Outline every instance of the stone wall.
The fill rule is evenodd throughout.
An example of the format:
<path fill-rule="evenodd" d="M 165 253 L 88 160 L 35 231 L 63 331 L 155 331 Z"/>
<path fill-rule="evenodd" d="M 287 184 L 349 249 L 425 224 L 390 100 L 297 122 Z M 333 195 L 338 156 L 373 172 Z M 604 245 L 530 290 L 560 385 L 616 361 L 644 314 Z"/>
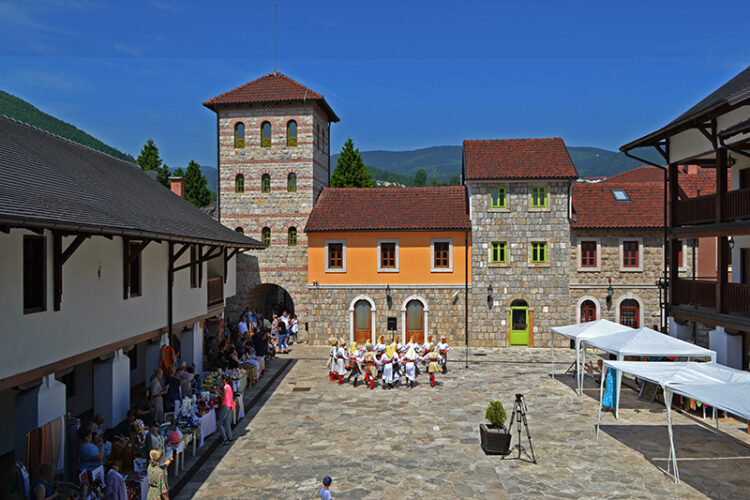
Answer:
<path fill-rule="evenodd" d="M 653 328 L 661 324 L 658 287 L 656 283 L 663 275 L 664 254 L 663 249 L 663 230 L 581 230 L 575 229 L 571 232 L 570 249 L 570 306 L 567 323 L 576 323 L 580 321 L 579 311 L 581 303 L 585 300 L 592 300 L 597 307 L 597 319 L 608 319 L 619 323 L 619 304 L 626 299 L 635 299 L 639 304 L 640 313 L 639 326 Z M 624 239 L 641 241 L 640 268 L 635 271 L 629 271 L 621 266 L 621 243 Z M 581 241 L 598 241 L 598 267 L 591 270 L 580 267 L 579 245 Z M 683 248 L 683 265 L 680 269 L 680 275 L 684 277 L 690 276 L 692 272 L 692 258 L 693 246 L 685 244 Z M 610 280 L 614 290 L 611 306 L 607 307 L 606 298 Z"/>
<path fill-rule="evenodd" d="M 488 346 L 508 346 L 510 305 L 515 299 L 523 299 L 528 303 L 532 326 L 531 344 L 536 345 L 549 345 L 550 327 L 567 323 L 569 303 L 568 274 L 569 270 L 568 257 L 570 237 L 570 226 L 568 220 L 568 182 L 528 181 L 529 182 L 495 183 L 469 182 L 472 226 L 472 266 L 473 270 L 470 327 L 470 340 L 473 345 Z M 492 241 L 508 241 L 509 255 L 507 264 L 491 264 L 490 259 L 490 245 Z M 548 188 L 548 208 L 544 210 L 530 208 L 531 187 L 542 185 Z M 530 264 L 530 245 L 531 241 L 546 241 L 548 250 L 547 264 Z M 491 188 L 497 185 L 506 187 L 508 199 L 507 209 L 491 209 Z M 488 299 L 490 284 L 493 292 Z"/>
<path fill-rule="evenodd" d="M 325 344 L 330 336 L 342 337 L 350 342 L 351 326 L 350 310 L 357 300 L 368 298 L 374 303 L 376 337 L 382 335 L 391 338 L 395 335 L 403 336 L 403 319 L 402 310 L 407 299 L 421 298 L 426 307 L 427 334 L 431 334 L 437 338 L 445 335 L 451 344 L 464 344 L 464 327 L 465 295 L 464 288 L 435 288 L 431 287 L 413 288 L 391 288 L 390 308 L 387 299 L 385 287 L 349 288 L 320 288 L 310 287 L 310 302 L 313 313 L 309 316 L 309 341 L 314 344 Z M 397 328 L 395 332 L 387 330 L 388 317 L 397 317 Z"/>
<path fill-rule="evenodd" d="M 255 287 L 266 284 L 276 284 L 284 288 L 292 297 L 295 312 L 303 323 L 309 314 L 307 283 L 307 240 L 304 229 L 309 214 L 320 191 L 328 182 L 328 125 L 324 114 L 314 104 L 291 106 L 267 105 L 260 107 L 237 107 L 219 110 L 219 170 L 220 222 L 233 229 L 241 228 L 246 235 L 261 241 L 263 228 L 268 227 L 271 231 L 271 245 L 263 250 L 249 251 L 238 257 L 238 278 L 237 295 L 227 301 L 227 313 L 234 318 L 252 299 L 258 303 Z M 297 147 L 287 147 L 286 132 L 289 119 L 297 122 Z M 272 127 L 272 147 L 261 147 L 261 124 L 268 120 Z M 239 121 L 245 125 L 245 146 L 235 149 L 234 128 Z M 272 188 L 268 194 L 261 191 L 261 176 L 269 174 Z M 297 192 L 287 192 L 287 180 L 290 173 L 296 174 Z M 238 173 L 244 175 L 244 193 L 235 192 L 235 180 Z M 295 228 L 297 233 L 297 246 L 288 246 L 289 228 Z"/>

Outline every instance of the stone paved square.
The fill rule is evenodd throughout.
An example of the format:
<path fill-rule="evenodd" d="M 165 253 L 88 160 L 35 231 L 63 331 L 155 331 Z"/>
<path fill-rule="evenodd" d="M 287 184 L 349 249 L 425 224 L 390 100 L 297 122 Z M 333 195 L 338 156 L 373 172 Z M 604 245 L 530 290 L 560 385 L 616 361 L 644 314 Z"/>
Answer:
<path fill-rule="evenodd" d="M 722 433 L 714 433 L 684 414 L 674 414 L 675 442 L 682 483 L 677 485 L 664 471 L 669 450 L 664 405 L 636 399 L 636 391 L 623 388 L 620 421 L 606 414 L 598 441 L 594 435 L 599 387 L 587 377 L 584 398 L 576 396 L 572 375 L 550 379 L 549 349 L 512 348 L 471 350 L 469 370 L 464 369 L 463 350 L 454 349 L 449 373 L 439 378 L 439 387 L 431 388 L 424 374 L 415 389 L 373 390 L 328 382 L 325 365 L 326 348 L 294 346 L 292 367 L 248 414 L 248 418 L 235 429 L 236 440 L 231 446 L 218 448 L 177 498 L 315 499 L 323 476 L 332 475 L 334 499 L 432 498 L 747 498 L 750 485 L 750 450 L 747 437 L 738 421 L 721 419 Z M 487 402 L 499 398 L 510 416 L 515 393 L 524 393 L 528 404 L 528 419 L 538 465 L 486 455 L 480 449 L 478 425 L 482 423 Z M 558 375 L 575 359 L 572 350 L 556 350 Z"/>

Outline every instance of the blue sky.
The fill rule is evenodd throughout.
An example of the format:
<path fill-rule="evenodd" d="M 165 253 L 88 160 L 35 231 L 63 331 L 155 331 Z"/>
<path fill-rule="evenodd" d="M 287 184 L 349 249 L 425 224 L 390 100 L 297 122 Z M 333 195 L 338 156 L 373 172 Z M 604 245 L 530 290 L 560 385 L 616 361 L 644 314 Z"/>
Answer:
<path fill-rule="evenodd" d="M 323 94 L 343 121 L 333 126 L 332 147 L 337 151 L 349 135 L 360 149 L 404 150 L 435 145 L 460 144 L 463 139 L 562 136 L 568 144 L 614 149 L 663 125 L 750 64 L 746 22 L 750 14 L 750 2 L 636 1 L 619 2 L 547 1 L 397 1 L 279 0 L 278 70 Z M 216 163 L 214 114 L 200 102 L 274 70 L 273 0 L 213 1 L 0 0 L 0 88 L 27 100 L 43 110 L 72 123 L 117 148 L 136 156 L 146 139 L 154 138 L 169 166 L 184 166 L 191 158 L 209 166 Z"/>

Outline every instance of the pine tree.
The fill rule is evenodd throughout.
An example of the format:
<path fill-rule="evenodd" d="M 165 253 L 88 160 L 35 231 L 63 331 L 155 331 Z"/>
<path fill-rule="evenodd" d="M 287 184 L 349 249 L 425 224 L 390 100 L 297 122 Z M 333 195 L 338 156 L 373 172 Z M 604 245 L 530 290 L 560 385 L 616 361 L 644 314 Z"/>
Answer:
<path fill-rule="evenodd" d="M 423 168 L 419 168 L 414 175 L 414 185 L 419 187 L 427 185 L 426 184 L 427 178 L 427 174 L 425 170 Z"/>
<path fill-rule="evenodd" d="M 191 159 L 184 174 L 184 198 L 197 207 L 203 207 L 209 204 L 211 200 L 211 193 L 207 187 L 207 180 L 200 169 L 200 165 Z"/>
<path fill-rule="evenodd" d="M 152 139 L 148 139 L 136 160 L 136 163 L 141 167 L 143 171 L 153 170 L 158 173 L 159 182 L 168 187 L 170 173 L 167 165 L 162 165 L 162 160 L 160 157 L 159 150 Z"/>
<path fill-rule="evenodd" d="M 330 183 L 330 187 L 355 187 L 359 188 L 368 187 L 374 187 L 374 181 L 368 172 L 358 149 L 355 149 L 351 138 L 348 138 L 341 150 L 341 153 L 337 161 L 337 165 L 331 176 Z"/>

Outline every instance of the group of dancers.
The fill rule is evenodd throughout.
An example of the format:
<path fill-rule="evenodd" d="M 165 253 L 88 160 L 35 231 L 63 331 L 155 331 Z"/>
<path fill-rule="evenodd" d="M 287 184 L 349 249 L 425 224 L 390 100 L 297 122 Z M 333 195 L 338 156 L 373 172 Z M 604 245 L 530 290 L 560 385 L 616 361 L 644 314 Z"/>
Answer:
<path fill-rule="evenodd" d="M 343 339 L 330 338 L 331 349 L 327 363 L 329 370 L 329 379 L 340 384 L 353 379 L 353 386 L 356 387 L 360 376 L 364 375 L 365 384 L 372 390 L 375 386 L 376 380 L 381 379 L 383 389 L 389 389 L 400 386 L 400 382 L 403 377 L 408 388 L 413 388 L 421 366 L 429 374 L 431 387 L 436 387 L 436 373 L 447 373 L 447 365 L 448 353 L 451 348 L 444 336 L 439 343 L 433 345 L 433 336 L 429 335 L 423 346 L 417 343 L 413 336 L 408 344 L 401 344 L 399 336 L 395 336 L 391 343 L 387 344 L 384 336 L 380 336 L 376 345 L 369 343 L 359 349 L 355 341 L 350 345 Z"/>

